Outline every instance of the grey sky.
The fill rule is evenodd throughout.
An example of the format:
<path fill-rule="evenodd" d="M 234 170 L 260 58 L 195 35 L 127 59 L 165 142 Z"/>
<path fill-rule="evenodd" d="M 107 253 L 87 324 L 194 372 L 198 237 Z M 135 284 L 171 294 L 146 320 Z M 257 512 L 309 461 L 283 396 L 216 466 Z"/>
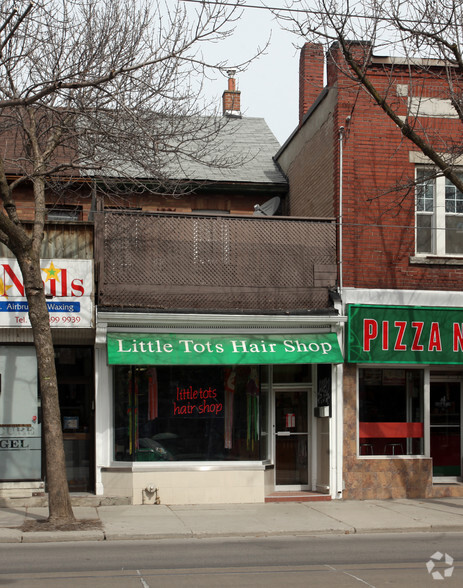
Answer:
<path fill-rule="evenodd" d="M 215 44 L 206 49 L 206 56 L 209 49 L 214 57 L 226 60 L 231 64 L 245 60 L 254 54 L 257 48 L 265 45 L 266 40 L 270 37 L 270 45 L 265 54 L 251 64 L 245 72 L 237 74 L 237 89 L 241 91 L 241 110 L 245 116 L 260 117 L 264 118 L 281 145 L 285 141 L 296 127 L 298 120 L 298 81 L 299 51 L 292 45 L 296 41 L 301 42 L 288 32 L 283 31 L 272 15 L 267 10 L 245 9 L 233 36 L 220 46 Z M 223 92 L 227 86 L 226 76 L 216 80 L 208 86 L 208 93 L 220 100 Z M 282 6 L 281 0 L 271 4 Z"/>

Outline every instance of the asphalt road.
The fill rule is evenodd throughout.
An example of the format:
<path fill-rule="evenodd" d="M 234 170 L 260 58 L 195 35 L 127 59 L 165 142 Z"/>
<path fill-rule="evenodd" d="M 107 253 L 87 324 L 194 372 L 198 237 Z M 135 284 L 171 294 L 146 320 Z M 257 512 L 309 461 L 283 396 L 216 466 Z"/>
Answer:
<path fill-rule="evenodd" d="M 30 544 L 4 544 L 0 546 L 0 585 L 15 588 L 160 588 L 251 586 L 258 588 L 313 586 L 319 588 L 403 586 L 408 588 L 432 586 L 463 586 L 463 533 L 442 534 L 429 533 L 415 534 L 395 534 L 295 537 L 279 537 L 225 540 L 208 539 L 114 542 L 89 542 Z"/>

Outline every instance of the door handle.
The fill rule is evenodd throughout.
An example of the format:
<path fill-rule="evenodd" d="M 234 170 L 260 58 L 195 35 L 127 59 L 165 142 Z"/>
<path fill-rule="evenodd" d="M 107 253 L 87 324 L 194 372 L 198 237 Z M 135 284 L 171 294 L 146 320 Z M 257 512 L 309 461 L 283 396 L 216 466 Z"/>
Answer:
<path fill-rule="evenodd" d="M 290 436 L 291 432 L 289 431 L 279 431 L 275 433 L 277 434 L 275 435 L 280 436 Z"/>

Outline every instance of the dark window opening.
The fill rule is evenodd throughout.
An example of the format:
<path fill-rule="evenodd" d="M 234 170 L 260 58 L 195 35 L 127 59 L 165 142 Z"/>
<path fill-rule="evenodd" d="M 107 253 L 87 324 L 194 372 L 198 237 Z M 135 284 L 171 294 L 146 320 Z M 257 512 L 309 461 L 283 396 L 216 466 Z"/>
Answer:
<path fill-rule="evenodd" d="M 423 394 L 423 372 L 419 370 L 395 369 L 359 369 L 359 455 L 422 455 L 424 451 Z"/>
<path fill-rule="evenodd" d="M 115 460 L 120 461 L 190 461 L 259 460 L 267 458 L 267 443 L 261 437 L 261 415 L 267 415 L 267 396 L 262 387 L 261 368 L 254 366 L 162 367 L 120 366 L 115 368 Z"/>

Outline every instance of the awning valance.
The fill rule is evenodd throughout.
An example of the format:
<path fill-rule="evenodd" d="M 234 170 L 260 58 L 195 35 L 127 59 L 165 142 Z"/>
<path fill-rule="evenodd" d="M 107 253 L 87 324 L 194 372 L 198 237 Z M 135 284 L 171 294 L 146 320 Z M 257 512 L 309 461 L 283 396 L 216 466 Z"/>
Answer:
<path fill-rule="evenodd" d="M 108 363 L 114 365 L 226 365 L 245 364 L 249 365 L 270 364 L 323 363 L 343 363 L 343 358 L 335 333 L 293 334 L 236 334 L 232 335 L 228 334 L 152 333 L 112 333 L 107 334 Z"/>

